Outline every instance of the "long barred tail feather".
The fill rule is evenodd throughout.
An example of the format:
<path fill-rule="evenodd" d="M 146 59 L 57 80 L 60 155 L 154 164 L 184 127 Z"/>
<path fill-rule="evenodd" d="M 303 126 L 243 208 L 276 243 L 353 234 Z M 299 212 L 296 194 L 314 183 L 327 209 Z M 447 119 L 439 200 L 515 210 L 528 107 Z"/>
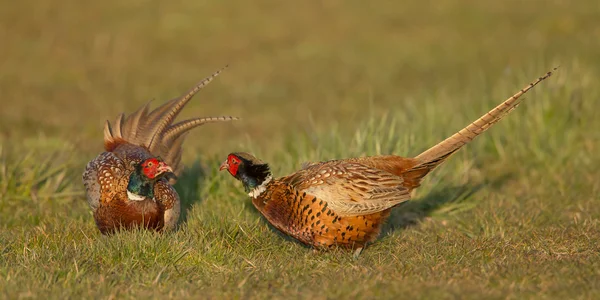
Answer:
<path fill-rule="evenodd" d="M 548 72 L 543 76 L 534 81 L 475 121 L 453 135 L 415 157 L 417 164 L 404 174 L 417 183 L 428 173 L 443 162 L 450 156 L 457 151 L 463 146 L 488 129 L 518 106 L 520 102 L 519 98 L 539 83 L 552 75 L 558 68 L 554 68 L 552 71 Z"/>
<path fill-rule="evenodd" d="M 106 151 L 112 151 L 118 144 L 125 142 L 145 147 L 154 155 L 163 158 L 175 171 L 179 176 L 182 145 L 187 132 L 194 128 L 209 123 L 237 120 L 240 118 L 229 116 L 194 118 L 173 124 L 177 116 L 194 95 L 207 85 L 228 66 L 224 67 L 198 83 L 184 94 L 177 98 L 168 101 L 149 112 L 149 102 L 127 117 L 123 114 L 118 115 L 113 127 L 110 122 L 106 120 L 104 131 L 104 142 Z"/>

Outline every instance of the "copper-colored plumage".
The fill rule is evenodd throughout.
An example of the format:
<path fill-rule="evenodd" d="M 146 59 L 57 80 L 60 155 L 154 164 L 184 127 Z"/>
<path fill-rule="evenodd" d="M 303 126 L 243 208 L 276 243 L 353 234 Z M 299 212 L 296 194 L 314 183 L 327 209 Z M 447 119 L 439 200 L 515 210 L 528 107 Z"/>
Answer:
<path fill-rule="evenodd" d="M 179 175 L 182 169 L 180 165 L 183 141 L 188 131 L 203 124 L 212 122 L 236 120 L 236 117 L 213 117 L 192 119 L 172 124 L 175 118 L 196 93 L 214 79 L 223 70 L 220 70 L 196 85 L 182 96 L 169 101 L 150 112 L 147 104 L 128 117 L 123 114 L 119 115 L 113 126 L 107 121 L 104 130 L 104 141 L 105 151 L 87 164 L 83 178 L 88 203 L 92 209 L 97 226 L 102 233 L 109 233 L 122 228 L 127 229 L 138 227 L 157 230 L 174 228 L 178 221 L 180 210 L 180 200 L 178 194 L 171 185 L 175 180 L 168 181 L 165 177 L 158 179 L 153 186 L 153 199 L 136 195 L 130 196 L 127 191 L 131 175 L 141 162 L 154 157 L 158 157 L 172 168 L 174 174 Z"/>
<path fill-rule="evenodd" d="M 281 231 L 308 245 L 321 249 L 327 249 L 334 246 L 352 249 L 362 249 L 366 243 L 373 241 L 378 235 L 382 225 L 389 215 L 392 208 L 410 199 L 411 191 L 419 186 L 424 176 L 446 160 L 451 155 L 502 118 L 519 104 L 518 98 L 553 73 L 548 72 L 490 111 L 460 131 L 414 158 L 407 158 L 393 155 L 353 158 L 306 164 L 302 169 L 290 175 L 272 180 L 266 164 L 247 153 L 231 153 L 220 169 L 228 169 L 232 175 L 243 182 L 255 206 L 269 222 Z"/>
<path fill-rule="evenodd" d="M 287 176 L 268 183 L 264 192 L 251 200 L 255 206 L 273 226 L 304 243 L 317 248 L 327 248 L 334 246 L 349 248 L 361 247 L 366 242 L 374 240 L 379 233 L 380 226 L 390 213 L 389 209 L 382 208 L 406 201 L 410 197 L 409 190 L 401 186 L 402 182 L 401 178 L 379 170 L 339 160 L 321 163 Z M 371 203 L 360 199 L 370 199 Z M 341 201 L 340 196 L 346 198 Z"/>

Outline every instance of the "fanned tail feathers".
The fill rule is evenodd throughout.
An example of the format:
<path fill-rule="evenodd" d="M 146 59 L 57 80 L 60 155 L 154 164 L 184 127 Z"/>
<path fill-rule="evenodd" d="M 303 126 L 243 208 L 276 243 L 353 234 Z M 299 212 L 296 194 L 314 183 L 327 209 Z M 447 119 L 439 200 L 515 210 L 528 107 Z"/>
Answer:
<path fill-rule="evenodd" d="M 413 181 L 417 186 L 421 178 L 466 144 L 485 131 L 509 113 L 520 104 L 519 98 L 539 83 L 552 75 L 558 68 L 555 68 L 528 85 L 496 107 L 469 125 L 448 138 L 415 157 L 417 164 L 405 173 L 404 178 Z"/>
<path fill-rule="evenodd" d="M 104 142 L 106 151 L 111 151 L 121 143 L 125 142 L 145 147 L 155 156 L 159 156 L 172 167 L 178 176 L 181 169 L 179 165 L 181 159 L 182 147 L 186 134 L 189 130 L 208 123 L 237 120 L 237 117 L 227 116 L 195 118 L 186 120 L 173 124 L 175 119 L 184 107 L 198 91 L 207 85 L 227 67 L 225 67 L 198 83 L 181 97 L 170 100 L 153 110 L 149 112 L 149 102 L 127 117 L 123 114 L 118 115 L 113 127 L 110 122 L 106 121 L 104 129 Z"/>

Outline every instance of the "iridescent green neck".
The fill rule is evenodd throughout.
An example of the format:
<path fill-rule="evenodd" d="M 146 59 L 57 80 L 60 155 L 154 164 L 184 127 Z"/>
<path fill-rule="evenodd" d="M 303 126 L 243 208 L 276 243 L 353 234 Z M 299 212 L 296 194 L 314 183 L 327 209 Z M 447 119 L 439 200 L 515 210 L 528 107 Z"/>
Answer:
<path fill-rule="evenodd" d="M 152 180 L 143 175 L 140 168 L 137 166 L 133 173 L 130 175 L 127 190 L 131 193 L 136 195 L 143 196 L 149 199 L 154 199 L 154 186 L 155 180 Z"/>

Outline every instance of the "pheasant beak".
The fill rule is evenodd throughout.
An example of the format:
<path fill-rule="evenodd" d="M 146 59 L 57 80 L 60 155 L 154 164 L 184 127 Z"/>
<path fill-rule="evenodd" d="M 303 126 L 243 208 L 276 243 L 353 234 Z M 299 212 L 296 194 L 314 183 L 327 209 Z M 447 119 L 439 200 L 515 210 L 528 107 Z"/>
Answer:
<path fill-rule="evenodd" d="M 219 170 L 220 171 L 224 170 L 229 169 L 229 165 L 227 160 L 226 160 L 220 165 Z"/>
<path fill-rule="evenodd" d="M 168 173 L 173 173 L 173 169 L 170 166 L 163 162 L 160 162 L 157 168 L 157 174 Z"/>

